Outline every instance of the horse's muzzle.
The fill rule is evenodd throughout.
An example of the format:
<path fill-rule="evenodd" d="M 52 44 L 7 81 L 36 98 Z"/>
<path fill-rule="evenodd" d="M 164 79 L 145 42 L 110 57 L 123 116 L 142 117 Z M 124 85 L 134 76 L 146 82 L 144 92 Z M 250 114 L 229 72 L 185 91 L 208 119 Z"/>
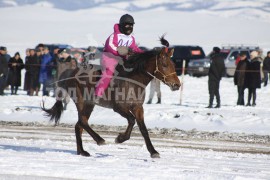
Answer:
<path fill-rule="evenodd" d="M 170 85 L 171 90 L 174 91 L 179 90 L 179 89 L 181 85 L 182 84 L 178 84 L 174 83 Z"/>

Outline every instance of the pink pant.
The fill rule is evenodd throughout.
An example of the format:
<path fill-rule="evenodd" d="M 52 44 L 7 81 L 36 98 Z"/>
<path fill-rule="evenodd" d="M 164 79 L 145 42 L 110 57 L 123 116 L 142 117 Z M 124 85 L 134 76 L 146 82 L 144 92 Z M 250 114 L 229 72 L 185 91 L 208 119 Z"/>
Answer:
<path fill-rule="evenodd" d="M 113 54 L 106 52 L 105 51 L 102 55 L 102 66 L 103 68 L 101 78 L 97 84 L 96 87 L 95 91 L 95 95 L 99 97 L 102 97 L 105 91 L 108 87 L 115 71 L 115 67 L 116 67 L 118 63 L 121 58 L 122 57 L 114 56 Z"/>

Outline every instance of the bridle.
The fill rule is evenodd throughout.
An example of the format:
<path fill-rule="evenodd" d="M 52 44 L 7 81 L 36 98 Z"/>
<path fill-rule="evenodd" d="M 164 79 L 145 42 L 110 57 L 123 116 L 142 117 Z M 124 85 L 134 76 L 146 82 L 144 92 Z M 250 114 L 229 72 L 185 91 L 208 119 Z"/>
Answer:
<path fill-rule="evenodd" d="M 169 74 L 165 74 L 160 71 L 158 67 L 158 63 L 157 65 L 158 61 L 158 57 L 157 59 L 158 55 L 156 55 L 156 68 L 154 72 L 154 75 L 148 72 L 147 73 L 151 76 L 165 83 L 165 84 L 169 84 L 168 83 L 166 80 L 167 77 L 173 75 L 177 73 L 175 72 Z M 160 79 L 155 76 L 157 74 L 155 73 L 160 73 L 162 75 L 162 79 Z"/>

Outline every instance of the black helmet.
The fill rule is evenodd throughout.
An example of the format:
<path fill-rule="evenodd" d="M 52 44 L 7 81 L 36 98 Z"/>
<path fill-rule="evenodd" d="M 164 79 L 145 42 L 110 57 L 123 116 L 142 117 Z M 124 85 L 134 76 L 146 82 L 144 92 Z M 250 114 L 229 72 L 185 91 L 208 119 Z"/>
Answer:
<path fill-rule="evenodd" d="M 127 14 L 123 15 L 120 19 L 119 24 L 122 25 L 127 23 L 134 24 L 135 24 L 134 19 L 131 15 Z"/>

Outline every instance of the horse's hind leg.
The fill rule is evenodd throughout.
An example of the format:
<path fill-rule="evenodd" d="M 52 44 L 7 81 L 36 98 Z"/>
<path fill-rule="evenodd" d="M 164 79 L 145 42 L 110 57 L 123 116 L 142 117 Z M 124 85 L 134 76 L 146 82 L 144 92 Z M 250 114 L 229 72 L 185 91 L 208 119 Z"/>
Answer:
<path fill-rule="evenodd" d="M 81 136 L 82 136 L 83 129 L 79 124 L 79 122 L 77 122 L 77 124 L 75 126 L 76 144 L 77 142 L 77 154 L 79 155 L 86 156 L 90 156 L 90 154 L 86 151 L 83 149 L 82 140 Z"/>
<path fill-rule="evenodd" d="M 105 144 L 105 140 L 102 138 L 89 126 L 88 121 L 89 118 L 92 112 L 95 105 L 87 103 L 84 103 L 84 105 L 80 114 L 81 114 L 81 119 L 79 116 L 79 123 L 82 128 L 87 131 L 92 138 L 96 141 L 98 145 L 102 145 Z"/>
<path fill-rule="evenodd" d="M 76 125 L 75 128 L 76 137 L 77 145 L 77 154 L 80 155 L 86 156 L 90 156 L 90 154 L 86 151 L 83 149 L 82 140 L 82 134 L 83 130 L 86 130 L 92 137 L 97 143 L 99 145 L 105 144 L 105 140 L 99 136 L 96 132 L 92 130 L 88 123 L 88 120 L 93 110 L 94 106 L 95 105 L 91 104 L 84 103 L 82 109 L 79 113 L 79 120 Z"/>

